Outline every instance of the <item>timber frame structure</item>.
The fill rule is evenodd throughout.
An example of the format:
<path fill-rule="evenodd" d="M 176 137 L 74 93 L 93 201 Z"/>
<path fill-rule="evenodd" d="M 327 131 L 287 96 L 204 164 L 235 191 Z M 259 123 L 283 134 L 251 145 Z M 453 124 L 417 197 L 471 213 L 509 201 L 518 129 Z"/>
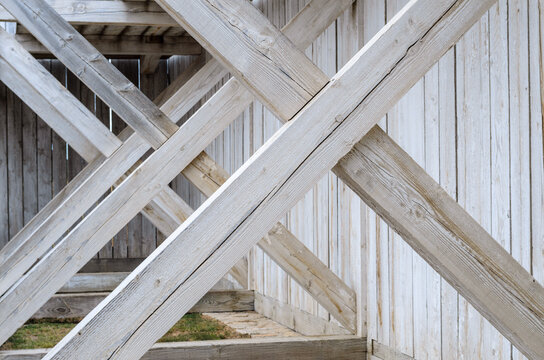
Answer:
<path fill-rule="evenodd" d="M 491 0 L 412 0 L 331 79 L 301 52 L 351 4 L 351 0 L 313 0 L 280 31 L 246 0 L 157 0 L 153 3 L 129 2 L 134 9 L 120 1 L 78 1 L 82 9 L 67 8 L 65 0 L 1 0 L 0 21 L 18 21 L 16 36 L 0 29 L 0 79 L 86 160 L 89 164 L 0 251 L 0 343 L 4 342 L 98 252 L 100 248 L 140 211 L 168 238 L 43 359 L 132 359 L 142 357 L 176 321 L 188 311 L 229 271 L 240 284 L 247 284 L 247 263 L 239 260 L 257 244 L 349 332 L 363 334 L 356 321 L 357 303 L 355 293 L 283 225 L 277 222 L 313 184 L 331 169 L 522 353 L 530 359 L 544 359 L 544 288 L 406 153 L 375 124 L 495 2 Z M 256 99 L 286 124 L 231 177 L 202 150 Z M 147 71 L 153 71 L 161 55 L 200 54 L 204 48 L 213 58 L 196 62 L 153 101 L 147 98 L 102 55 L 142 55 Z M 30 55 L 53 54 L 129 125 L 118 137 L 113 134 Z M 195 211 L 167 186 L 181 172 L 209 199 Z M 132 35 L 95 35 L 89 27 L 103 24 L 146 27 L 147 31 Z M 233 77 L 179 127 L 176 123 L 228 72 Z M 106 17 L 100 6 L 121 7 Z M 101 198 L 113 186 L 116 190 Z"/>

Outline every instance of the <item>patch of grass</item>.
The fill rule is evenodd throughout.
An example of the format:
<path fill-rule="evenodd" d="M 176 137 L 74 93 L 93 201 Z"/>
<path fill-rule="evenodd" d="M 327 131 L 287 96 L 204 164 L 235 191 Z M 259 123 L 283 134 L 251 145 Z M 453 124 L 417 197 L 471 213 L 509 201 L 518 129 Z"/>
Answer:
<path fill-rule="evenodd" d="M 62 320 L 52 319 L 42 319 L 38 320 L 31 320 L 24 325 L 0 347 L 0 350 L 14 350 L 25 349 L 48 348 L 52 347 L 62 339 L 81 319 L 66 319 Z M 171 328 L 159 341 L 160 342 L 194 341 L 203 340 L 217 340 L 222 339 L 245 338 L 249 335 L 241 334 L 224 324 L 210 317 L 195 313 L 186 315 Z"/>

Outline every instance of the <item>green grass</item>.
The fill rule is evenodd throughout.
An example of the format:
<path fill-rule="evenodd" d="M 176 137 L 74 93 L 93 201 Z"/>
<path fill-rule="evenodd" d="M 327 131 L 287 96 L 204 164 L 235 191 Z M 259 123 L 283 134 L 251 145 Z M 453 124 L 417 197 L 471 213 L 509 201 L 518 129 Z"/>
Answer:
<path fill-rule="evenodd" d="M 0 350 L 12 350 L 25 349 L 48 348 L 52 347 L 66 335 L 81 319 L 67 319 L 63 320 L 47 319 L 40 320 L 31 320 L 24 325 L 0 347 Z M 224 324 L 210 317 L 195 313 L 186 315 L 167 332 L 158 342 L 166 342 L 189 341 L 227 339 L 248 337 L 247 335 L 241 334 Z"/>

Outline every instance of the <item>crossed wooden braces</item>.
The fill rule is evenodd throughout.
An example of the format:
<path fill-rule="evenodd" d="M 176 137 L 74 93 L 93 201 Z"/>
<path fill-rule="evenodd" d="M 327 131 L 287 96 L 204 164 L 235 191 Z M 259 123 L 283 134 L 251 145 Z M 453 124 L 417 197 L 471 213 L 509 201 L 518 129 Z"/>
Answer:
<path fill-rule="evenodd" d="M 158 98 L 159 109 L 132 85 L 43 0 L 0 0 L 1 4 L 46 47 L 131 126 L 115 138 L 5 32 L 0 32 L 0 78 L 77 150 L 90 164 L 0 252 L 0 342 L 4 341 L 100 249 L 104 244 L 141 210 L 169 237 L 125 281 L 45 357 L 49 358 L 133 358 L 142 356 L 164 333 L 257 243 L 345 327 L 355 331 L 355 294 L 280 224 L 273 225 L 303 194 L 331 168 L 348 185 L 528 358 L 544 358 L 544 289 L 521 266 L 383 132 L 374 126 L 397 100 L 491 7 L 493 0 L 411 0 L 331 81 L 296 48 L 306 48 L 352 1 L 313 0 L 285 27 L 283 35 L 245 0 L 196 1 L 156 0 L 169 14 L 216 58 L 199 69 L 193 67 Z M 254 100 L 254 96 L 287 123 L 230 178 L 202 150 Z M 181 171 L 210 198 L 194 213 L 167 185 Z M 179 129 L 174 123 L 229 70 L 234 76 Z M 117 181 L 117 188 L 61 239 L 62 235 Z M 243 265 L 233 272 L 239 281 L 248 283 Z M 143 164 L 138 160 L 151 146 L 156 150 Z"/>

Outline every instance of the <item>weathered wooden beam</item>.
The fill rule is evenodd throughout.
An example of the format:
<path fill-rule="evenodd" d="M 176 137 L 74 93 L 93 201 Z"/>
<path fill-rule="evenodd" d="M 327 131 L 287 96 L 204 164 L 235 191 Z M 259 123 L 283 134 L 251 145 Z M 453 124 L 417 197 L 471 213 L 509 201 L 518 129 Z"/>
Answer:
<path fill-rule="evenodd" d="M 95 357 L 128 358 L 141 356 L 195 301 L 245 253 L 249 250 L 272 225 L 362 137 L 460 37 L 492 5 L 494 1 L 470 0 L 446 1 L 418 0 L 411 2 L 365 47 L 336 76 L 290 123 L 283 127 L 238 171 L 170 237 L 103 302 L 48 354 L 46 358 Z M 152 164 L 151 157 L 140 168 L 141 180 L 133 174 L 123 184 L 138 186 L 139 181 L 149 181 L 143 175 Z M 175 165 L 175 156 L 166 168 Z M 160 154 L 168 143 L 152 155 Z M 129 313 L 136 306 L 141 311 Z M 182 258 L 184 266 L 177 266 Z"/>
<path fill-rule="evenodd" d="M 92 293 L 82 293 L 60 294 L 54 296 L 45 303 L 32 317 L 33 319 L 48 318 L 57 318 L 59 319 L 84 317 L 109 295 L 109 292 L 94 292 Z M 190 312 L 221 312 L 244 311 L 254 311 L 254 295 L 253 291 L 245 290 L 225 290 L 223 291 L 210 291 L 191 308 Z"/>
<path fill-rule="evenodd" d="M 162 36 L 158 37 L 123 35 L 119 36 L 103 35 L 85 35 L 86 39 L 101 53 L 108 56 L 145 55 L 197 55 L 202 52 L 202 48 L 195 40 L 190 37 L 180 37 Z M 51 52 L 34 37 L 30 34 L 16 34 L 15 37 L 18 42 L 21 43 L 26 50 L 35 56 L 51 56 Z"/>
<path fill-rule="evenodd" d="M 0 28 L 0 79 L 32 109 L 58 134 L 69 141 L 67 142 L 88 162 L 93 160 L 100 155 L 109 156 L 121 146 L 121 141 L 113 134 L 83 105 L 18 43 L 11 34 Z"/>
<path fill-rule="evenodd" d="M 0 0 L 1 4 L 16 17 L 18 21 L 62 62 L 69 69 L 129 125 L 142 137 L 148 141 L 152 147 L 157 148 L 179 128 L 167 116 L 116 68 L 80 34 L 47 4 L 46 0 Z"/>
<path fill-rule="evenodd" d="M 173 26 L 178 27 L 179 25 L 157 5 L 153 2 L 145 1 L 114 1 L 92 0 L 47 0 L 47 3 L 67 21 L 73 24 L 90 24 L 132 26 L 163 26 L 168 27 Z M 0 21 L 16 21 L 16 19 L 5 9 L 0 6 Z"/>
<path fill-rule="evenodd" d="M 376 126 L 354 148 L 335 168 L 337 175 L 394 229 L 445 279 L 527 357 L 537 359 L 544 357 L 544 288 L 407 154 Z"/>
<path fill-rule="evenodd" d="M 269 256 L 322 306 L 328 311 L 345 327 L 352 333 L 356 333 L 356 293 L 303 244 L 281 223 L 277 223 L 262 240 L 258 241 L 258 246 Z M 211 197 L 228 178 L 228 173 L 203 152 L 183 172 L 184 176 L 195 185 L 204 195 Z"/>
<path fill-rule="evenodd" d="M 158 0 L 156 1 L 220 62 L 230 70 L 234 76 L 248 88 L 272 111 L 282 119 L 289 120 L 321 89 L 328 80 L 321 72 L 315 73 L 311 71 L 314 67 L 310 60 L 284 35 L 248 1 L 226 0 L 219 5 L 203 0 L 193 1 L 189 4 L 168 0 Z M 275 86 L 268 84 L 273 79 Z M 258 31 L 248 31 L 248 29 L 258 29 Z M 286 103 L 285 98 L 291 99 Z"/>
<path fill-rule="evenodd" d="M 316 315 L 311 314 L 289 304 L 285 304 L 274 298 L 260 294 L 259 292 L 255 292 L 255 311 L 297 332 L 306 336 L 341 335 L 347 335 L 351 334 L 349 330 L 336 324 L 336 323 L 322 318 Z"/>
<path fill-rule="evenodd" d="M 387 360 L 415 360 L 415 359 L 388 346 L 380 343 L 374 340 L 372 340 L 370 347 L 371 355 L 378 359 Z"/>
<path fill-rule="evenodd" d="M 346 335 L 342 336 L 324 336 L 308 337 L 264 338 L 221 340 L 168 343 L 157 343 L 143 356 L 141 360 L 171 360 L 186 359 L 201 360 L 216 359 L 229 360 L 248 359 L 257 360 L 282 359 L 286 358 L 302 360 L 357 360 L 364 359 L 366 355 L 366 339 L 354 336 Z M 47 353 L 48 349 L 37 349 L 35 350 L 22 350 L 0 351 L 0 360 L 40 360 Z"/>
<path fill-rule="evenodd" d="M 128 215 L 137 209 L 141 209 L 165 188 L 170 180 L 201 151 L 232 121 L 252 102 L 253 96 L 235 79 L 229 81 L 184 124 L 183 131 L 178 131 L 159 155 L 153 154 L 158 168 L 162 170 L 167 170 L 162 164 L 165 159 L 172 159 L 172 155 L 177 155 L 170 173 L 163 174 L 165 178 L 153 176 L 158 170 L 153 170 L 149 180 L 145 180 L 150 187 L 138 197 L 127 196 L 131 201 L 138 200 L 137 204 L 128 204 L 122 198 L 129 194 L 136 194 L 141 188 L 142 183 L 135 188 L 129 184 L 124 189 L 114 191 L 115 195 L 108 198 L 113 202 L 100 205 L 110 214 L 96 209 L 67 236 L 53 249 L 40 261 L 13 287 L 0 298 L 0 309 L 11 309 L 0 312 L 0 338 L 8 337 L 25 321 L 80 268 L 88 261 L 92 252 L 96 253 L 108 237 L 97 235 L 93 229 L 102 228 L 103 234 L 112 232 L 112 236 L 120 230 L 120 225 L 128 222 Z M 25 230 L 25 238 L 31 238 L 34 233 L 45 237 L 70 223 L 66 218 L 75 215 L 75 210 L 80 210 L 86 206 L 91 206 L 98 197 L 87 196 L 89 191 L 68 191 L 73 198 L 78 197 L 79 201 L 72 203 L 78 206 L 52 206 L 51 211 L 57 212 L 57 216 L 47 216 L 47 212 L 40 213 L 37 220 Z M 79 247 L 76 243 L 93 247 L 98 246 L 97 250 L 88 252 L 81 249 L 83 256 L 65 258 L 63 251 L 71 253 Z M 305 29 L 317 37 L 324 24 L 317 23 Z M 105 162 L 111 169 L 102 175 L 106 178 L 119 170 L 107 158 Z M 327 11 L 329 4 L 336 8 L 336 4 L 326 0 L 317 0 L 324 3 L 320 11 Z M 98 181 L 92 186 L 91 191 L 97 191 L 94 187 L 115 183 Z M 30 265 L 42 256 L 44 252 L 40 250 Z M 52 274 L 48 281 L 42 281 L 45 273 Z M 59 194 L 57 198 L 57 205 L 65 198 Z M 50 227 L 47 231 L 36 231 L 40 227 Z M 5 271 L 0 274 L 9 273 L 12 267 L 6 266 Z M 20 277 L 13 277 L 2 282 L 15 281 Z M 119 206 L 129 205 L 121 213 Z M 55 266 L 65 264 L 60 272 Z M 131 138 L 142 140 L 136 133 Z M 42 246 L 47 242 L 41 241 L 36 244 Z M 40 286 L 30 286 L 35 281 Z M 52 237 L 48 240 L 56 241 L 57 237 Z M 127 215 L 122 218 L 115 213 Z M 28 260 L 23 251 L 23 259 Z M 52 226 L 51 222 L 56 222 L 56 226 Z M 92 241 L 87 240 L 96 235 Z M 314 12 L 316 8 L 308 8 Z M 12 255 L 5 259 L 13 259 Z M 99 224 L 107 225 L 101 228 Z M 117 173 L 118 178 L 123 174 Z"/>
<path fill-rule="evenodd" d="M 140 57 L 140 73 L 146 75 L 154 74 L 160 63 L 161 57 L 160 53 L 158 53 L 160 55 L 155 55 L 156 53 L 153 55 L 145 55 Z"/>

